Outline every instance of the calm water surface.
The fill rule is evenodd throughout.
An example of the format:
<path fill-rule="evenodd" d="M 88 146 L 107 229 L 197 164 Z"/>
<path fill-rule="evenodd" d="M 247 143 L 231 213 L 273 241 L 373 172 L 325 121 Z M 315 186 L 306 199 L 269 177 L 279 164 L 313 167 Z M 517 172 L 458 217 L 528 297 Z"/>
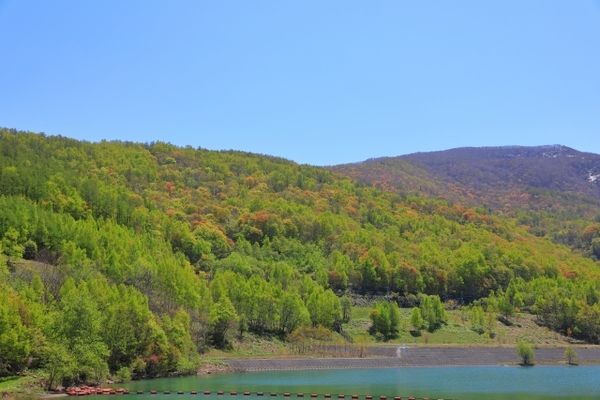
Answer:
<path fill-rule="evenodd" d="M 255 392 L 261 391 L 265 393 L 265 400 L 278 398 L 283 400 L 283 392 L 291 392 L 294 399 L 296 393 L 305 393 L 305 398 L 310 399 L 306 394 L 319 392 L 321 400 L 324 393 L 331 393 L 334 400 L 340 394 L 350 394 L 382 396 L 422 397 L 471 400 L 522 399 L 600 399 L 600 366 L 480 367 L 438 367 L 383 369 L 281 371 L 232 373 L 176 378 L 164 378 L 152 380 L 131 382 L 123 386 L 133 391 L 145 390 L 144 398 L 150 397 L 159 400 L 175 397 L 179 399 L 190 398 L 189 391 L 196 390 L 201 393 L 207 389 L 214 393 L 208 396 L 200 394 L 192 398 L 211 400 L 248 399 L 241 392 L 248 391 L 253 392 L 252 399 L 256 400 Z M 171 390 L 172 394 L 148 395 L 149 390 Z M 185 396 L 174 394 L 179 390 L 187 391 Z M 237 397 L 229 395 L 229 391 L 238 391 Z M 215 391 L 224 391 L 225 395 L 217 396 Z M 277 392 L 278 396 L 274 398 L 268 395 L 272 392 Z M 132 394 L 137 400 L 143 396 Z"/>

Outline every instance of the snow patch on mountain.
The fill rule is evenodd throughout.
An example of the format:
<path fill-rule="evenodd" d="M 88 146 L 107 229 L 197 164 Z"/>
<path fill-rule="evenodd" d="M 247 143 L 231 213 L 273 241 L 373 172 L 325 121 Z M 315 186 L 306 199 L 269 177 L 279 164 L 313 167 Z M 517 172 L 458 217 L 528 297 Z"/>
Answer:
<path fill-rule="evenodd" d="M 588 176 L 589 174 L 588 180 L 593 183 L 596 182 L 600 182 L 600 166 L 596 166 L 588 171 Z"/>

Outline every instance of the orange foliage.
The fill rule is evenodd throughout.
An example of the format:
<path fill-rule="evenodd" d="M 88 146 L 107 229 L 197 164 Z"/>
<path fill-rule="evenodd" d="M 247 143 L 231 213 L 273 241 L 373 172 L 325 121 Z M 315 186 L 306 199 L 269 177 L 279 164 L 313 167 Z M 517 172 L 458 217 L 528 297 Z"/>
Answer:
<path fill-rule="evenodd" d="M 264 224 L 268 223 L 269 219 L 269 214 L 261 211 L 257 211 L 255 214 L 254 219 L 256 223 L 260 224 Z"/>
<path fill-rule="evenodd" d="M 245 179 L 245 183 L 247 187 L 251 189 L 258 185 L 259 182 L 257 178 L 253 177 L 246 177 Z"/>
<path fill-rule="evenodd" d="M 344 211 L 345 209 L 349 214 L 353 214 L 353 215 L 357 214 L 357 209 L 353 207 L 349 206 L 345 206 L 347 207 L 344 207 Z"/>
<path fill-rule="evenodd" d="M 578 275 L 579 274 L 575 271 L 569 271 L 563 266 L 559 267 L 559 268 L 563 276 L 564 277 L 568 279 L 577 279 Z"/>
<path fill-rule="evenodd" d="M 174 191 L 175 187 L 175 183 L 173 182 L 167 182 L 165 185 L 165 190 L 170 194 L 168 195 L 172 195 Z"/>

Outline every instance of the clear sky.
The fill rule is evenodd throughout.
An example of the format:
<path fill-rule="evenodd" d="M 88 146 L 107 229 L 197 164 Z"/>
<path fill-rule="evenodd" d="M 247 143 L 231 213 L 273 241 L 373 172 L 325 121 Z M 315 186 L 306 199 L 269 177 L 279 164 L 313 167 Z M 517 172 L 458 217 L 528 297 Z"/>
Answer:
<path fill-rule="evenodd" d="M 308 164 L 327 165 L 359 161 L 369 158 L 469 146 L 562 144 L 584 151 L 600 153 L 600 0 L 352 1 L 258 1 L 244 1 L 0 0 L 0 126 L 89 140 L 167 141 L 175 144 L 212 149 L 235 149 L 279 156 Z"/>

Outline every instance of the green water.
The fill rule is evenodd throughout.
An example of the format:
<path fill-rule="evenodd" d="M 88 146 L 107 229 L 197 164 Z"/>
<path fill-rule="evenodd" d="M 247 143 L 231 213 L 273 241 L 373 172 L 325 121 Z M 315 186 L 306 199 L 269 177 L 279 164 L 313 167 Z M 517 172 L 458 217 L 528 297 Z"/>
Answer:
<path fill-rule="evenodd" d="M 366 394 L 372 394 L 376 400 L 382 395 L 388 396 L 444 398 L 471 400 L 522 399 L 534 400 L 541 399 L 600 399 L 600 366 L 538 366 L 534 367 L 446 367 L 379 369 L 279 371 L 218 374 L 177 378 L 168 378 L 131 382 L 122 386 L 132 391 L 131 397 L 164 400 L 171 398 L 194 398 L 210 400 L 241 400 L 251 397 L 256 400 L 256 392 L 264 392 L 264 399 L 284 399 L 283 393 L 289 392 L 293 395 L 288 399 L 297 399 L 296 393 L 304 393 L 306 400 L 310 399 L 309 393 L 319 393 L 319 400 L 323 400 L 323 394 L 330 393 L 335 400 L 338 394 L 345 394 L 347 399 L 353 394 L 361 395 L 362 400 Z M 157 390 L 160 394 L 150 395 L 149 390 Z M 189 394 L 192 389 L 200 393 L 195 396 Z M 186 391 L 185 395 L 176 395 L 178 390 Z M 243 396 L 244 391 L 252 392 L 252 396 Z M 238 391 L 237 397 L 230 395 L 230 391 Z M 145 391 L 144 395 L 133 394 L 139 390 Z M 167 395 L 161 393 L 169 389 L 173 394 Z M 206 390 L 211 390 L 211 395 L 201 394 Z M 225 395 L 217 395 L 215 391 L 224 391 Z M 277 397 L 270 397 L 271 392 L 278 393 Z"/>

